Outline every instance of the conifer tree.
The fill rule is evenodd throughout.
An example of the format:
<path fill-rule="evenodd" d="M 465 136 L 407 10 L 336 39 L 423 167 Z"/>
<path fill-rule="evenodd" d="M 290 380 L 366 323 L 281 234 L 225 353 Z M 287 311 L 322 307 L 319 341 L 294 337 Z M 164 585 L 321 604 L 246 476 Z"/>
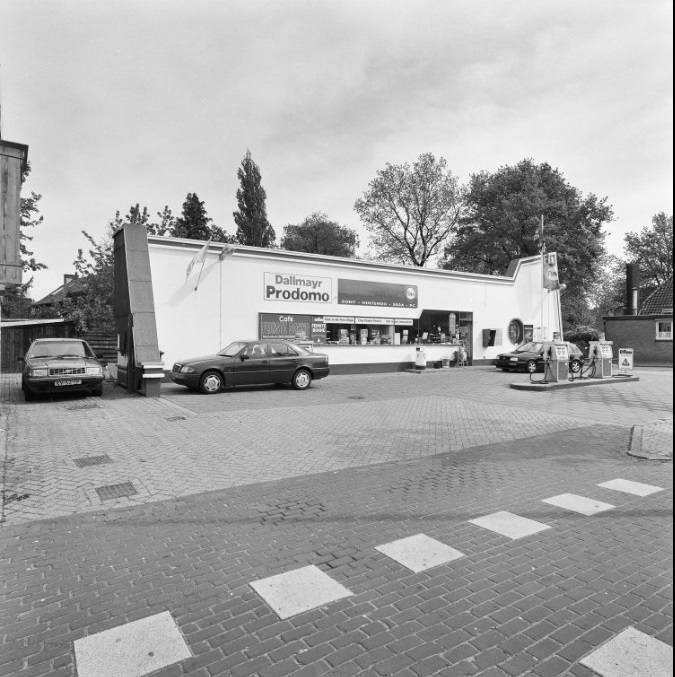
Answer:
<path fill-rule="evenodd" d="M 273 247 L 275 242 L 275 231 L 267 219 L 266 210 L 266 194 L 261 184 L 261 177 L 259 168 L 252 158 L 251 153 L 248 149 L 238 171 L 240 186 L 237 192 L 238 211 L 232 213 L 237 227 L 236 239 L 240 244 L 261 247 Z"/>

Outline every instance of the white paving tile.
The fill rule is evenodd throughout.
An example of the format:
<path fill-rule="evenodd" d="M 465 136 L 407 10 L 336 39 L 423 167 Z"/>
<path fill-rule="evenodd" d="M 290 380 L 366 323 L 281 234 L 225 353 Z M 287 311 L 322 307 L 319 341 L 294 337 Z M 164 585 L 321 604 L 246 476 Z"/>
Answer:
<path fill-rule="evenodd" d="M 616 479 L 598 485 L 598 486 L 642 497 L 663 491 L 664 489 L 660 487 L 623 479 Z"/>
<path fill-rule="evenodd" d="M 191 657 L 191 653 L 170 612 L 164 612 L 159 614 L 128 623 L 75 641 L 74 646 L 76 664 L 78 677 L 140 677 L 180 661 Z"/>
<path fill-rule="evenodd" d="M 252 582 L 251 586 L 277 614 L 282 620 L 303 612 L 317 608 L 352 595 L 350 591 L 315 566 L 311 565 L 293 571 Z"/>
<path fill-rule="evenodd" d="M 469 521 L 469 522 L 497 533 L 512 539 L 516 539 L 528 536 L 552 528 L 545 524 L 504 511 L 500 511 L 486 516 Z"/>
<path fill-rule="evenodd" d="M 566 493 L 542 500 L 543 502 L 571 511 L 583 514 L 587 516 L 613 509 L 616 506 L 574 494 Z"/>
<path fill-rule="evenodd" d="M 464 554 L 437 540 L 422 534 L 418 534 L 379 546 L 374 548 L 416 573 L 456 560 L 464 556 Z"/>
<path fill-rule="evenodd" d="M 582 664 L 603 677 L 673 677 L 673 648 L 663 642 L 632 628 L 628 628 L 600 648 L 581 660 Z"/>

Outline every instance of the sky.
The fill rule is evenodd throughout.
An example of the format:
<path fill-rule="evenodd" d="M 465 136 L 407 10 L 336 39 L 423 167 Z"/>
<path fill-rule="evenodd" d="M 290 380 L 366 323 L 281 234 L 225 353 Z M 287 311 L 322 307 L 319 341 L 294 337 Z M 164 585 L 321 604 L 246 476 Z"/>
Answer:
<path fill-rule="evenodd" d="M 138 203 L 154 215 L 167 205 L 179 216 L 186 194 L 196 192 L 215 224 L 234 234 L 238 168 L 248 148 L 260 168 L 270 221 L 280 238 L 284 228 L 318 210 L 359 233 L 364 254 L 369 238 L 352 206 L 385 164 L 413 163 L 423 152 L 444 158 L 462 184 L 478 171 L 493 171 L 526 158 L 551 164 L 580 192 L 608 198 L 616 217 L 606 230 L 608 251 L 622 256 L 624 234 L 650 225 L 653 214 L 673 211 L 672 0 L 534 0 L 470 2 L 455 0 L 148 0 L 97 2 L 90 0 L 3 0 L 0 4 L 0 82 L 2 139 L 28 144 L 32 171 L 23 192 L 43 195 L 38 205 L 45 222 L 32 231 L 31 250 L 49 269 L 35 273 L 31 295 L 37 300 L 60 285 L 64 274 L 73 273 L 78 248 L 88 248 L 83 229 L 99 241 L 116 213 Z"/>

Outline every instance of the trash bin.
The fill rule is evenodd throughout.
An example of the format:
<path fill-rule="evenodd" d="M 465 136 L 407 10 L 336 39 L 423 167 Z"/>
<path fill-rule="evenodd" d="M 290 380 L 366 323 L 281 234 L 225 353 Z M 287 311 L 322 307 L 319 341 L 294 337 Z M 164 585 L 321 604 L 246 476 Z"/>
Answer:
<path fill-rule="evenodd" d="M 427 362 L 425 349 L 422 347 L 417 347 L 415 357 L 415 369 L 426 369 Z"/>

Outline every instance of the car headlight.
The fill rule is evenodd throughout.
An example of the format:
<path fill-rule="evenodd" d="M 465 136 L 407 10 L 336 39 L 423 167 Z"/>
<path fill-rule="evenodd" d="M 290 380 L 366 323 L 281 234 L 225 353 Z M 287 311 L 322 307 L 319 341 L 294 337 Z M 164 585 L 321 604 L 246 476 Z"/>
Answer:
<path fill-rule="evenodd" d="M 48 369 L 46 368 L 34 368 L 29 370 L 29 376 L 32 377 L 44 377 L 48 376 Z"/>
<path fill-rule="evenodd" d="M 511 357 L 510 360 L 512 362 L 517 362 L 518 360 L 518 358 L 516 357 Z"/>
<path fill-rule="evenodd" d="M 99 366 L 93 366 L 91 367 L 87 367 L 86 370 L 87 375 L 102 375 L 102 368 Z"/>
<path fill-rule="evenodd" d="M 180 372 L 181 373 L 195 373 L 195 371 L 196 371 L 194 367 L 185 365 L 181 367 Z"/>

